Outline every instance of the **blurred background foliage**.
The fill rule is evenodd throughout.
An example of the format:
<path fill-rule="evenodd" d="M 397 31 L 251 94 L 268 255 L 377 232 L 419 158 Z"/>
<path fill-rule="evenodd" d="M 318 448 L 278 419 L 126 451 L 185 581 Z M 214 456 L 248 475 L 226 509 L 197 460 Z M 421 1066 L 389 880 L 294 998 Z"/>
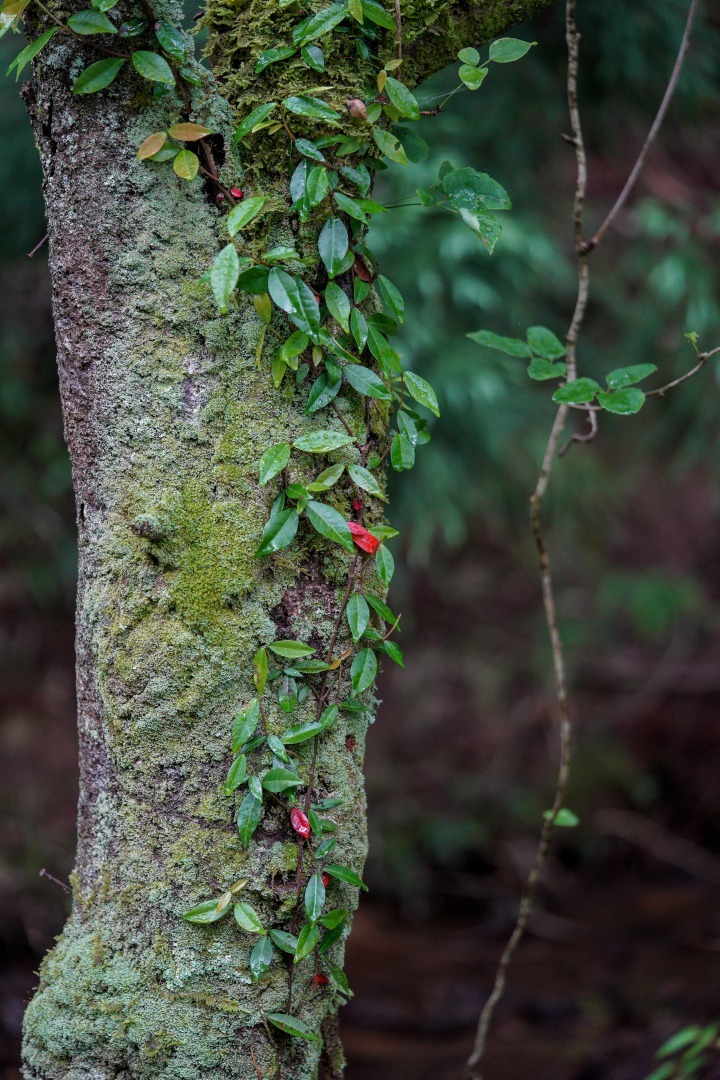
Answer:
<path fill-rule="evenodd" d="M 558 5 L 514 34 L 539 42 L 521 63 L 493 67 L 481 91 L 458 93 L 442 115 L 424 118 L 419 129 L 430 147 L 427 159 L 383 174 L 375 196 L 388 204 L 414 203 L 415 188 L 432 184 L 444 159 L 486 171 L 506 186 L 514 203 L 492 258 L 459 218 L 407 205 L 375 219 L 370 242 L 384 271 L 402 289 L 409 313 L 399 345 L 409 365 L 433 381 L 444 412 L 414 471 L 392 479 L 391 521 L 400 529 L 392 606 L 401 612 L 407 669 L 382 674 L 380 715 L 368 742 L 371 851 L 368 873 L 375 891 L 414 918 L 468 903 L 497 937 L 506 932 L 552 786 L 556 755 L 550 664 L 527 508 L 554 412 L 548 387 L 528 380 L 523 362 L 480 348 L 465 335 L 482 328 L 517 337 L 535 323 L 565 336 L 576 289 L 571 223 L 575 155 L 560 134 L 567 130 L 563 12 Z M 545 510 L 578 721 L 577 757 L 569 803 L 582 819 L 579 830 L 564 830 L 550 868 L 547 904 L 557 904 L 566 873 L 624 880 L 639 866 L 636 847 L 601 815 L 610 808 L 627 810 L 707 848 L 719 841 L 720 795 L 715 719 L 720 691 L 720 545 L 717 368 L 711 367 L 666 399 L 649 402 L 637 418 L 604 416 L 596 442 L 573 450 L 558 465 Z M 45 252 L 26 258 L 45 231 L 37 157 L 15 82 L 0 81 L 0 187 L 4 199 L 0 243 L 0 650 L 5 668 L 0 777 L 0 905 L 7 933 L 40 954 L 60 925 L 63 902 L 34 877 L 40 864 L 66 875 L 72 865 L 74 790 L 69 781 L 73 761 L 72 620 L 75 563 L 72 495 L 58 402 Z M 720 344 L 718 134 L 720 115 L 720 5 L 707 3 L 669 116 L 629 206 L 591 261 L 591 300 L 579 353 L 582 373 L 598 378 L 618 366 L 653 361 L 663 382 L 692 366 L 693 353 L 682 335 L 696 330 L 703 348 Z M 687 10 L 685 0 L 629 5 L 618 0 L 581 0 L 581 106 L 590 159 L 587 231 L 599 224 L 623 183 L 652 120 L 674 61 Z M 417 92 L 429 109 L 458 80 L 444 71 Z M 0 58 L 5 67 L 21 44 L 3 39 Z"/>

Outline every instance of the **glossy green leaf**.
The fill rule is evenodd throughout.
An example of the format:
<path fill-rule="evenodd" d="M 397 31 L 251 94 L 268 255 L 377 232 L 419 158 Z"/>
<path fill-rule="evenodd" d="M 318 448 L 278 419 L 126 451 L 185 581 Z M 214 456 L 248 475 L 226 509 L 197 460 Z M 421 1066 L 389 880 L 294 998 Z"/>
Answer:
<path fill-rule="evenodd" d="M 73 94 L 86 94 L 98 92 L 111 84 L 117 76 L 125 62 L 125 58 L 106 58 L 92 64 L 83 71 L 73 85 Z"/>
<path fill-rule="evenodd" d="M 351 633 L 354 642 L 358 642 L 363 635 L 368 625 L 370 617 L 370 609 L 363 595 L 359 593 L 354 593 L 349 600 L 346 609 L 346 616 Z"/>
<path fill-rule="evenodd" d="M 275 945 L 284 952 L 294 956 L 297 948 L 297 937 L 287 932 L 274 929 L 270 929 L 269 935 Z"/>
<path fill-rule="evenodd" d="M 372 649 L 366 648 L 359 651 L 353 660 L 351 667 L 351 681 L 353 690 L 356 695 L 362 693 L 374 684 L 377 674 L 377 659 Z"/>
<path fill-rule="evenodd" d="M 365 18 L 385 29 L 394 30 L 396 27 L 394 16 L 387 12 L 383 6 L 375 0 L 361 0 L 361 7 Z"/>
<path fill-rule="evenodd" d="M 335 192 L 333 196 L 335 202 L 338 208 L 352 218 L 359 221 L 364 224 L 369 224 L 369 220 L 366 214 L 357 201 L 346 195 L 340 192 Z"/>
<path fill-rule="evenodd" d="M 407 155 L 401 143 L 395 136 L 381 128 L 373 127 L 373 138 L 381 153 L 393 161 L 400 164 L 407 165 L 409 162 Z"/>
<path fill-rule="evenodd" d="M 347 2 L 336 2 L 318 12 L 308 20 L 297 26 L 293 32 L 293 44 L 298 45 L 304 45 L 326 34 L 342 21 L 348 14 Z"/>
<path fill-rule="evenodd" d="M 221 312 L 225 313 L 230 296 L 235 288 L 240 273 L 238 255 L 233 243 L 227 245 L 215 258 L 210 275 L 211 287 L 217 304 Z"/>
<path fill-rule="evenodd" d="M 262 803 L 264 795 L 261 781 L 258 776 L 253 775 L 248 777 L 248 788 L 251 794 Z"/>
<path fill-rule="evenodd" d="M 538 326 L 528 327 L 527 334 L 527 340 L 534 353 L 548 360 L 560 359 L 565 356 L 566 346 L 548 329 Z"/>
<path fill-rule="evenodd" d="M 588 378 L 580 378 L 569 382 L 555 391 L 552 397 L 553 401 L 558 404 L 580 404 L 592 402 L 600 389 L 599 385 L 595 380 Z"/>
<path fill-rule="evenodd" d="M 400 292 L 394 284 L 385 276 L 379 274 L 375 283 L 378 288 L 385 307 L 391 311 L 391 312 L 399 322 L 403 322 L 404 316 L 404 301 Z"/>
<path fill-rule="evenodd" d="M 311 876 L 309 880 L 305 891 L 304 900 L 306 913 L 309 920 L 314 923 L 319 919 L 322 913 L 325 902 L 325 886 L 323 885 L 322 876 L 316 873 Z"/>
<path fill-rule="evenodd" d="M 247 763 L 245 754 L 240 754 L 233 762 L 228 773 L 224 788 L 225 794 L 229 796 L 233 792 L 245 782 L 247 778 Z"/>
<path fill-rule="evenodd" d="M 507 210 L 512 207 L 508 194 L 500 184 L 487 174 L 479 172 L 470 167 L 452 170 L 444 175 L 440 185 L 442 190 L 447 196 L 448 205 L 458 210 L 462 208 L 474 212 L 489 210 Z"/>
<path fill-rule="evenodd" d="M 518 39 L 508 37 L 498 39 L 491 43 L 489 51 L 489 59 L 497 63 L 508 63 L 513 62 L 523 57 L 536 42 L 529 42 Z"/>
<path fill-rule="evenodd" d="M 434 391 L 432 387 L 425 379 L 410 371 L 404 372 L 404 384 L 406 389 L 415 401 L 427 408 L 436 416 L 439 417 L 440 413 L 438 402 Z"/>
<path fill-rule="evenodd" d="M 414 467 L 415 461 L 415 446 L 405 435 L 398 433 L 393 438 L 391 445 L 391 463 L 393 468 L 397 471 L 409 470 Z"/>
<path fill-rule="evenodd" d="M 396 619 L 390 608 L 380 598 L 369 592 L 365 594 L 368 603 L 375 612 L 388 624 L 394 624 Z"/>
<path fill-rule="evenodd" d="M 277 106 L 277 103 L 271 102 L 259 106 L 252 110 L 236 129 L 233 144 L 234 147 L 244 138 L 254 130 L 257 126 L 265 121 Z"/>
<path fill-rule="evenodd" d="M 354 553 L 354 545 L 348 525 L 344 518 L 333 508 L 325 504 L 312 500 L 308 502 L 306 513 L 310 522 L 318 533 L 327 538 L 342 545 L 347 550 Z"/>
<path fill-rule="evenodd" d="M 531 362 L 527 370 L 529 377 L 536 381 L 541 381 L 565 377 L 567 370 L 567 365 L 564 363 L 553 362 L 540 357 L 534 357 Z"/>
<path fill-rule="evenodd" d="M 57 31 L 57 27 L 52 27 L 45 31 L 34 41 L 25 47 L 14 59 L 9 66 L 6 74 L 8 75 L 15 69 L 17 79 L 27 64 L 36 57 Z"/>
<path fill-rule="evenodd" d="M 325 159 L 322 153 L 313 142 L 303 138 L 299 138 L 295 140 L 294 149 L 305 157 L 316 162 L 324 163 Z"/>
<path fill-rule="evenodd" d="M 287 443 L 279 443 L 269 448 L 262 456 L 259 467 L 259 482 L 264 485 L 284 470 L 290 460 L 291 452 L 291 446 Z"/>
<path fill-rule="evenodd" d="M 91 9 L 85 9 L 70 16 L 67 24 L 74 33 L 82 35 L 107 34 L 117 34 L 117 28 L 103 12 Z"/>
<path fill-rule="evenodd" d="M 209 924 L 217 921 L 223 917 L 230 908 L 224 907 L 218 910 L 218 902 L 215 900 L 208 900 L 197 905 L 181 917 L 186 921 L 197 924 Z"/>
<path fill-rule="evenodd" d="M 621 389 L 630 386 L 643 380 L 653 374 L 657 371 L 657 366 L 653 364 L 639 364 L 617 369 L 609 373 L 606 378 L 607 386 L 613 390 Z"/>
<path fill-rule="evenodd" d="M 324 454 L 352 443 L 352 437 L 346 433 L 330 430 L 316 430 L 295 440 L 292 447 L 309 453 Z"/>
<path fill-rule="evenodd" d="M 137 50 L 132 53 L 132 62 L 135 69 L 142 77 L 150 81 L 172 86 L 175 84 L 174 76 L 169 64 L 160 54 L 145 50 Z"/>
<path fill-rule="evenodd" d="M 295 55 L 297 49 L 287 46 L 267 49 L 260 53 L 255 68 L 255 74 L 259 74 L 272 64 L 276 63 Z"/>
<path fill-rule="evenodd" d="M 255 697 L 244 710 L 239 711 L 234 720 L 232 732 L 232 750 L 234 754 L 253 736 L 260 718 L 259 701 Z"/>
<path fill-rule="evenodd" d="M 319 73 L 325 72 L 325 60 L 323 52 L 321 48 L 315 45 L 309 45 L 301 47 L 301 56 L 305 63 L 313 70 Z"/>
<path fill-rule="evenodd" d="M 381 400 L 390 400 L 393 396 L 377 374 L 371 370 L 359 364 L 348 364 L 344 370 L 345 379 L 361 395 Z"/>
<path fill-rule="evenodd" d="M 298 963 L 307 956 L 311 954 L 319 943 L 319 929 L 315 923 L 306 923 L 303 927 L 298 936 L 298 942 L 293 963 Z"/>
<path fill-rule="evenodd" d="M 340 120 L 340 114 L 322 99 L 306 95 L 292 95 L 283 101 L 284 107 L 293 114 L 314 119 L 323 120 L 327 122 L 334 122 Z"/>
<path fill-rule="evenodd" d="M 279 656 L 286 658 L 299 658 L 312 655 L 316 650 L 305 643 L 295 640 L 280 640 L 268 644 L 266 647 Z"/>
<path fill-rule="evenodd" d="M 347 910 L 342 908 L 336 908 L 321 916 L 318 921 L 327 929 L 333 929 L 337 926 L 341 925 L 347 920 Z"/>
<path fill-rule="evenodd" d="M 227 216 L 226 221 L 228 231 L 231 237 L 235 236 L 237 232 L 251 222 L 261 211 L 267 200 L 267 196 L 255 196 L 244 200 L 233 207 Z"/>
<path fill-rule="evenodd" d="M 458 54 L 458 58 L 462 63 L 475 66 L 479 65 L 480 59 L 480 54 L 477 49 L 471 47 L 467 47 L 460 50 Z"/>
<path fill-rule="evenodd" d="M 487 68 L 481 68 L 468 64 L 463 64 L 459 69 L 458 74 L 463 84 L 471 90 L 478 89 L 484 80 L 488 73 Z"/>
<path fill-rule="evenodd" d="M 262 802 L 253 794 L 249 792 L 242 801 L 238 812 L 237 825 L 241 846 L 247 848 L 254 832 L 258 825 L 262 814 Z"/>
<path fill-rule="evenodd" d="M 265 934 L 266 932 L 258 915 L 253 907 L 248 903 L 242 903 L 234 904 L 234 915 L 237 922 L 244 930 L 252 933 Z"/>
<path fill-rule="evenodd" d="M 268 290 L 273 300 L 280 309 L 286 312 L 297 327 L 312 336 L 318 333 L 320 319 L 318 302 L 309 287 L 301 280 L 292 276 L 275 266 L 270 272 L 268 279 Z"/>
<path fill-rule="evenodd" d="M 282 742 L 287 745 L 298 745 L 320 734 L 329 728 L 338 716 L 338 705 L 331 705 L 326 708 L 318 720 L 295 725 L 282 735 Z"/>
<path fill-rule="evenodd" d="M 394 572 L 394 559 L 390 551 L 383 545 L 378 550 L 375 557 L 376 567 L 381 580 L 388 587 Z"/>
<path fill-rule="evenodd" d="M 162 21 L 155 25 L 155 35 L 160 45 L 169 56 L 178 63 L 182 63 L 185 61 L 187 52 L 187 44 L 185 36 L 178 28 L 167 22 Z"/>
<path fill-rule="evenodd" d="M 402 116 L 412 120 L 419 120 L 420 116 L 420 109 L 416 98 L 404 84 L 392 77 L 388 76 L 386 81 L 384 90 L 391 102 Z"/>
<path fill-rule="evenodd" d="M 260 545 L 255 553 L 256 557 L 273 553 L 289 545 L 292 541 L 297 531 L 299 519 L 296 509 L 288 509 L 273 516 L 267 523 L 263 531 Z"/>
<path fill-rule="evenodd" d="M 504 353 L 513 357 L 530 358 L 532 354 L 532 350 L 528 344 L 520 339 L 504 337 L 487 330 L 482 330 L 466 335 L 478 344 Z"/>
<path fill-rule="evenodd" d="M 349 239 L 346 226 L 339 217 L 330 217 L 323 226 L 318 239 L 318 248 L 320 256 L 327 270 L 329 278 L 333 278 L 342 268 L 344 259 L 349 247 Z"/>
<path fill-rule="evenodd" d="M 198 156 L 192 150 L 184 149 L 174 156 L 173 165 L 173 171 L 181 178 L 188 181 L 192 181 L 197 176 L 200 164 Z"/>
<path fill-rule="evenodd" d="M 257 980 L 262 975 L 267 972 L 270 967 L 273 957 L 273 949 L 272 944 L 267 936 L 261 936 L 251 952 L 249 961 L 250 969 L 253 980 Z"/>
<path fill-rule="evenodd" d="M 266 790 L 276 794 L 297 787 L 302 786 L 302 781 L 293 773 L 286 769 L 279 768 L 270 770 L 263 776 L 262 785 Z"/>
<path fill-rule="evenodd" d="M 334 864 L 323 867 L 325 873 L 342 882 L 362 889 L 367 892 L 368 888 L 357 873 L 346 867 Z"/>
<path fill-rule="evenodd" d="M 489 254 L 493 253 L 496 244 L 502 232 L 502 227 L 494 216 L 486 212 L 473 212 L 460 207 L 459 214 L 463 221 L 481 240 Z"/>
<path fill-rule="evenodd" d="M 326 167 L 317 165 L 310 168 L 307 177 L 304 195 L 304 205 L 308 210 L 319 204 L 326 198 L 329 193 L 328 171 Z"/>
<path fill-rule="evenodd" d="M 370 471 L 358 465 L 352 464 L 348 466 L 348 472 L 351 478 L 357 487 L 386 502 L 383 492 L 377 480 Z"/>
<path fill-rule="evenodd" d="M 349 330 L 349 318 L 351 310 L 351 305 L 350 301 L 340 286 L 334 282 L 330 282 L 326 287 L 324 295 L 326 304 L 330 314 L 346 332 Z"/>
<path fill-rule="evenodd" d="M 304 1022 L 288 1014 L 282 1013 L 269 1013 L 266 1018 L 277 1028 L 289 1035 L 313 1042 L 320 1042 L 319 1037 L 312 1032 Z"/>
<path fill-rule="evenodd" d="M 327 490 L 334 485 L 343 473 L 345 468 L 343 462 L 329 467 L 321 472 L 312 483 L 308 485 L 308 490 L 314 493 Z"/>
<path fill-rule="evenodd" d="M 640 411 L 646 400 L 644 392 L 638 388 L 626 387 L 608 393 L 601 391 L 597 394 L 597 401 L 606 411 L 617 415 L 632 415 Z"/>

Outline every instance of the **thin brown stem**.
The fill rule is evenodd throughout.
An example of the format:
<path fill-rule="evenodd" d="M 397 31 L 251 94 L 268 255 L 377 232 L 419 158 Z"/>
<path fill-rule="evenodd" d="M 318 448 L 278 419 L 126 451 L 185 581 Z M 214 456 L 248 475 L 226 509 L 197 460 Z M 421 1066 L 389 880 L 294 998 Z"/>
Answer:
<path fill-rule="evenodd" d="M 401 6 L 401 0 L 395 0 L 396 41 L 397 58 L 402 60 L 402 29 Z"/>
<path fill-rule="evenodd" d="M 37 253 L 45 244 L 49 238 L 49 234 L 45 234 L 43 238 L 39 241 L 31 251 L 27 253 L 27 258 L 33 258 Z"/>
<path fill-rule="evenodd" d="M 583 214 L 587 185 L 587 161 L 578 98 L 579 45 L 580 37 L 575 20 L 575 0 L 566 0 L 566 39 L 568 55 L 567 88 L 568 107 L 572 132 L 572 142 L 575 150 L 577 174 L 573 210 L 573 226 L 578 269 L 578 290 L 575 308 L 566 339 L 567 351 L 567 381 L 577 378 L 577 339 L 586 311 L 589 287 L 589 273 L 587 265 L 583 227 Z"/>
<path fill-rule="evenodd" d="M 253 1050 L 252 1045 L 249 1044 L 250 1055 L 252 1059 L 253 1065 L 255 1069 L 258 1080 L 263 1080 L 262 1073 L 259 1066 L 257 1061 Z"/>
<path fill-rule="evenodd" d="M 646 397 L 658 396 L 662 397 L 670 390 L 680 385 L 691 378 L 701 370 L 711 358 L 720 353 L 720 345 L 709 352 L 699 354 L 698 359 L 698 363 L 691 369 L 683 375 L 660 387 L 646 392 Z"/>
<path fill-rule="evenodd" d="M 51 881 L 62 889 L 66 893 L 71 893 L 71 888 L 66 884 L 50 873 L 43 867 L 39 872 L 39 877 L 44 877 Z"/>
<path fill-rule="evenodd" d="M 690 39 L 699 4 L 698 0 L 691 0 L 685 27 L 671 76 L 651 128 L 625 184 L 615 203 L 594 235 L 586 244 L 586 252 L 593 250 L 599 243 L 614 220 L 627 201 L 642 169 L 649 150 L 658 134 L 677 86 L 689 46 Z"/>

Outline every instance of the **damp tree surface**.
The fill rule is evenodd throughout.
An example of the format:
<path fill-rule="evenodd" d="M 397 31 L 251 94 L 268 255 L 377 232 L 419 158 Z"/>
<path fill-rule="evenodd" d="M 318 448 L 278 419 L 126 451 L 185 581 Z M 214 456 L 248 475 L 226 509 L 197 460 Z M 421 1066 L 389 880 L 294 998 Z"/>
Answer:
<path fill-rule="evenodd" d="M 62 404 L 76 497 L 79 538 L 77 673 L 81 784 L 72 916 L 43 970 L 26 1018 L 24 1064 L 27 1078 L 331 1078 L 343 1074 L 337 1010 L 350 993 L 342 967 L 344 944 L 361 889 L 366 840 L 362 761 L 379 661 L 402 662 L 396 617 L 386 604 L 393 530 L 383 522 L 386 468 L 409 469 L 439 408 L 430 384 L 403 368 L 390 339 L 399 322 L 412 315 L 365 245 L 376 169 L 402 166 L 418 143 L 411 124 L 421 113 L 412 88 L 460 55 L 459 86 L 479 90 L 491 65 L 518 59 L 530 46 L 501 35 L 541 6 L 543 0 L 493 0 L 480 4 L 427 0 L 382 5 L 375 0 L 301 4 L 293 0 L 211 1 L 203 13 L 209 67 L 197 61 L 178 4 L 95 0 L 91 8 L 4 0 L 1 30 L 24 26 L 31 42 L 12 67 L 29 80 L 23 91 L 42 160 Z M 502 187 L 472 165 L 444 171 L 419 201 L 461 216 L 491 251 L 509 202 Z"/>

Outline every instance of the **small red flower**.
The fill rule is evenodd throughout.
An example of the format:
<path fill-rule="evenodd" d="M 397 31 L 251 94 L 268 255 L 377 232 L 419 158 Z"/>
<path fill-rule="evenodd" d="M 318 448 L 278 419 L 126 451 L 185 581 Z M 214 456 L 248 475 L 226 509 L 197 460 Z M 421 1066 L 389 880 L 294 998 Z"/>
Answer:
<path fill-rule="evenodd" d="M 330 880 L 330 876 L 327 874 L 323 874 L 322 877 L 322 882 L 325 887 L 329 886 Z"/>
<path fill-rule="evenodd" d="M 363 507 L 363 502 L 358 498 L 352 499 L 352 508 L 356 511 L 360 511 Z"/>
<path fill-rule="evenodd" d="M 327 976 L 318 973 L 313 976 L 312 983 L 313 988 L 324 985 L 328 985 L 329 981 Z"/>
<path fill-rule="evenodd" d="M 301 836 L 305 838 L 309 837 L 311 832 L 309 820 L 305 813 L 296 807 L 292 809 L 290 817 L 292 828 Z"/>
<path fill-rule="evenodd" d="M 243 199 L 243 194 L 242 190 L 236 187 L 232 187 L 230 190 L 230 194 L 237 199 Z"/>
<path fill-rule="evenodd" d="M 377 551 L 380 545 L 380 541 L 374 536 L 363 526 L 355 522 L 350 521 L 347 523 L 355 543 L 363 551 L 373 554 Z"/>
<path fill-rule="evenodd" d="M 215 195 L 215 200 L 217 204 L 221 204 L 223 201 L 225 197 L 223 193 L 219 193 Z"/>

